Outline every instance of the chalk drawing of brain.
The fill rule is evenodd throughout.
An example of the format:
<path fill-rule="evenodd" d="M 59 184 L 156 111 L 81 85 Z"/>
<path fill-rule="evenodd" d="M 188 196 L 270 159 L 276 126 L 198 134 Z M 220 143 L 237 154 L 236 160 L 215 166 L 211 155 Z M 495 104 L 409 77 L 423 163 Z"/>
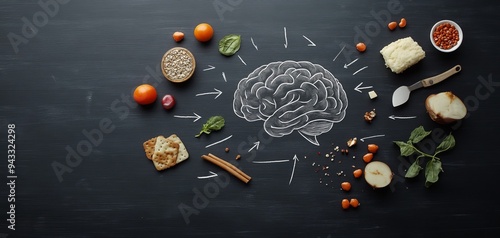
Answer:
<path fill-rule="evenodd" d="M 345 116 L 348 103 L 347 96 L 340 82 L 327 70 L 320 65 L 305 61 L 289 61 L 273 62 L 259 67 L 240 81 L 234 95 L 233 109 L 236 115 L 250 122 L 259 121 L 264 121 L 263 126 L 265 131 L 272 137 L 282 137 L 296 131 L 313 144 L 318 145 L 317 136 L 330 131 L 334 124 L 342 121 Z"/>

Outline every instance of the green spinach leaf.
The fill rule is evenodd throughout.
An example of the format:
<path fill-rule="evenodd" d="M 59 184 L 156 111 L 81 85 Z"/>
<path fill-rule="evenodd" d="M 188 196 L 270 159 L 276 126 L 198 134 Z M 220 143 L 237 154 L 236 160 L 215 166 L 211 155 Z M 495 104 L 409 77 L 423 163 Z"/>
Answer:
<path fill-rule="evenodd" d="M 240 48 L 241 42 L 241 36 L 239 35 L 234 34 L 230 34 L 225 36 L 219 41 L 219 52 L 224 55 L 227 56 L 231 56 L 235 54 Z"/>
<path fill-rule="evenodd" d="M 225 119 L 221 116 L 213 116 L 209 118 L 205 124 L 203 124 L 201 131 L 194 137 L 198 137 L 202 135 L 200 134 L 206 133 L 204 134 L 209 134 L 213 131 L 217 131 L 222 129 L 224 127 L 225 123 Z"/>

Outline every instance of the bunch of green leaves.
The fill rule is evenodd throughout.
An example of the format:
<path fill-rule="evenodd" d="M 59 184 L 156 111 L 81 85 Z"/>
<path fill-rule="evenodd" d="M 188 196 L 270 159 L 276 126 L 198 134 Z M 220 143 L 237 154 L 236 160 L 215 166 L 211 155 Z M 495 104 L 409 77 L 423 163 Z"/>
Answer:
<path fill-rule="evenodd" d="M 203 124 L 201 131 L 194 137 L 199 137 L 203 134 L 201 133 L 209 134 L 213 131 L 217 131 L 222 129 L 224 127 L 225 123 L 225 119 L 221 116 L 213 116 L 209 118 L 205 124 Z"/>
<path fill-rule="evenodd" d="M 398 141 L 394 141 L 395 144 L 399 146 L 400 150 L 401 156 L 409 156 L 414 154 L 418 154 L 418 155 L 413 164 L 409 167 L 405 176 L 407 178 L 412 178 L 416 177 L 423 168 L 420 165 L 420 159 L 427 157 L 431 159 L 426 163 L 425 168 L 425 179 L 426 177 L 425 185 L 427 188 L 438 181 L 440 172 L 443 172 L 441 160 L 437 155 L 450 149 L 455 146 L 455 140 L 451 133 L 443 139 L 439 145 L 436 148 L 433 154 L 424 153 L 416 147 L 416 144 L 426 138 L 433 131 L 427 131 L 421 126 L 414 129 L 411 133 L 408 142 Z"/>

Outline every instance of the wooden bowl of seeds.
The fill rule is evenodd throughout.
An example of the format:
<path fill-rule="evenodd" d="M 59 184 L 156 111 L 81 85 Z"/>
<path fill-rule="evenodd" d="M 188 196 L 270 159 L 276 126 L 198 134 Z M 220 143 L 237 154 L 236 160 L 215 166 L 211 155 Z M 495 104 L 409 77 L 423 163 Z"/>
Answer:
<path fill-rule="evenodd" d="M 194 73 L 196 64 L 194 56 L 190 51 L 185 48 L 181 47 L 174 47 L 166 52 L 163 56 L 161 63 L 162 71 L 163 75 L 170 81 L 176 83 L 180 83 L 185 81 L 189 79 Z"/>

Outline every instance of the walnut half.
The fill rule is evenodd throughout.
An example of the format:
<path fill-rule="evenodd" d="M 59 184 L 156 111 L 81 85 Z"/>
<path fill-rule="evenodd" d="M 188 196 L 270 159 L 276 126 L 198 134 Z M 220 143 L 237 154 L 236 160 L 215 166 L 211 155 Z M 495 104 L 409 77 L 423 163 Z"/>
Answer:
<path fill-rule="evenodd" d="M 365 113 L 364 117 L 365 121 L 369 122 L 370 124 L 375 117 L 376 115 L 375 109 L 371 110 L 373 111 L 367 112 Z"/>

